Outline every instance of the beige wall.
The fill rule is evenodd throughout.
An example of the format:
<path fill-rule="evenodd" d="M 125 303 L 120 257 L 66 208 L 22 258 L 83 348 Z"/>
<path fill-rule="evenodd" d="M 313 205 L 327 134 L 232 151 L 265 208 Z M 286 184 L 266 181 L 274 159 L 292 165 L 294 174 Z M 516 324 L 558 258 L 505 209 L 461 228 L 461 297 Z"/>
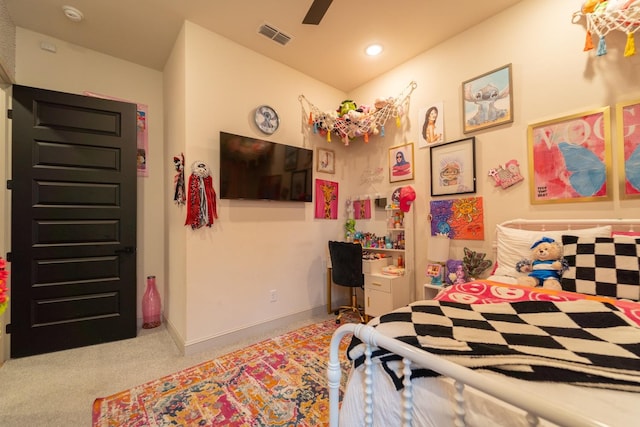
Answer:
<path fill-rule="evenodd" d="M 314 220 L 312 203 L 218 200 L 219 218 L 212 228 L 194 230 L 184 227 L 184 210 L 168 226 L 170 236 L 184 252 L 185 260 L 183 282 L 172 286 L 183 286 L 186 290 L 186 326 L 185 345 L 191 346 L 235 331 L 322 307 L 326 302 L 324 286 L 326 241 L 342 226 L 336 221 Z M 164 80 L 184 86 L 185 122 L 183 141 L 187 166 L 199 159 L 210 164 L 214 177 L 214 185 L 217 190 L 219 163 L 218 137 L 221 130 L 296 146 L 315 147 L 302 135 L 303 120 L 298 99 L 300 94 L 310 94 L 323 105 L 332 106 L 343 94 L 300 73 L 233 43 L 194 24 L 186 23 L 179 43 L 171 62 L 171 73 L 177 77 Z M 272 136 L 266 137 L 256 128 L 252 119 L 255 108 L 262 104 L 269 104 L 279 112 L 281 126 Z M 271 289 L 277 290 L 278 302 L 269 302 Z M 168 209 L 177 209 L 167 203 Z"/>
<path fill-rule="evenodd" d="M 164 295 L 164 314 L 167 319 L 173 335 L 178 343 L 184 344 L 187 331 L 186 318 L 187 279 L 186 262 L 187 254 L 186 249 L 186 235 L 182 226 L 184 222 L 184 208 L 180 208 L 175 205 L 172 198 L 163 201 L 162 206 L 166 213 L 164 226 L 167 238 L 164 249 L 164 259 L 171 262 L 165 262 L 165 273 L 167 280 Z M 183 28 L 176 41 L 163 73 L 163 89 L 165 105 L 165 127 L 166 155 L 167 161 L 164 167 L 168 167 L 168 160 L 186 151 L 186 106 L 185 33 Z M 174 169 L 166 178 L 167 184 L 172 183 L 176 172 Z M 185 166 L 185 179 L 188 175 L 188 171 Z"/>
<path fill-rule="evenodd" d="M 620 201 L 617 182 L 618 166 L 614 164 L 613 200 L 587 203 L 570 203 L 535 205 L 529 203 L 527 128 L 529 124 L 582 112 L 608 105 L 612 107 L 613 157 L 616 161 L 620 144 L 615 135 L 615 103 L 640 98 L 640 56 L 623 58 L 625 35 L 612 34 L 607 37 L 608 55 L 595 58 L 594 52 L 584 53 L 585 27 L 571 22 L 571 16 L 577 8 L 576 4 L 551 0 L 528 0 L 520 3 L 503 13 L 428 51 L 348 95 L 358 102 L 365 102 L 381 95 L 392 95 L 414 79 L 418 85 L 411 99 L 411 109 L 406 127 L 387 138 L 365 144 L 350 144 L 350 157 L 355 173 L 353 179 L 366 166 L 384 163 L 385 151 L 379 147 L 410 141 L 417 142 L 420 121 L 418 114 L 419 109 L 440 101 L 444 101 L 444 124 L 446 141 L 454 141 L 472 135 L 476 137 L 477 196 L 483 196 L 485 241 L 453 241 L 451 255 L 461 259 L 464 246 L 491 254 L 494 224 L 513 218 L 637 218 L 640 214 L 640 199 Z M 467 135 L 463 134 L 461 114 L 461 82 L 509 63 L 513 66 L 514 123 Z M 414 205 L 416 218 L 416 281 L 418 288 L 425 280 L 424 273 L 428 257 L 425 236 L 429 235 L 430 169 L 429 149 L 415 149 L 416 179 L 412 183 L 418 195 Z M 504 190 L 494 186 L 487 170 L 512 159 L 518 159 L 526 181 Z M 378 192 L 378 187 L 364 185 L 351 190 L 355 194 Z"/>

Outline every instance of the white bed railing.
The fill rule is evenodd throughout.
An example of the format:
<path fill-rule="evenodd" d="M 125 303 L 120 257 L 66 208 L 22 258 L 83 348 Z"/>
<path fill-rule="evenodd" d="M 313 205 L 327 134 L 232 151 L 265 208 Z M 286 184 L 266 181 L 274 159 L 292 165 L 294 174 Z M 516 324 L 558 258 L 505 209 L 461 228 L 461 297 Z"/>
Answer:
<path fill-rule="evenodd" d="M 640 231 L 637 229 L 640 224 L 640 219 L 614 219 L 610 218 L 592 219 L 523 219 L 521 218 L 504 221 L 499 225 L 515 228 L 522 228 L 535 227 L 541 230 L 545 230 L 548 225 L 552 229 L 570 230 L 596 226 L 609 226 L 620 231 Z"/>
<path fill-rule="evenodd" d="M 451 362 L 405 343 L 381 334 L 373 327 L 361 324 L 345 324 L 338 328 L 332 336 L 330 351 L 330 358 L 327 371 L 330 405 L 330 427 L 339 427 L 339 390 L 342 374 L 339 358 L 340 342 L 348 334 L 353 334 L 366 344 L 365 357 L 365 398 L 363 404 L 365 408 L 365 427 L 373 426 L 374 397 L 372 390 L 371 356 L 373 348 L 381 347 L 403 357 L 404 386 L 403 393 L 403 426 L 407 427 L 412 426 L 413 403 L 410 376 L 411 365 L 430 369 L 455 380 L 454 412 L 456 417 L 452 424 L 458 427 L 465 426 L 465 404 L 463 392 L 465 386 L 469 386 L 525 411 L 530 426 L 538 426 L 540 418 L 561 426 L 582 427 L 580 426 L 605 427 L 604 423 L 586 417 L 556 403 L 516 388 L 512 384 L 502 381 L 498 378 L 490 377 Z"/>

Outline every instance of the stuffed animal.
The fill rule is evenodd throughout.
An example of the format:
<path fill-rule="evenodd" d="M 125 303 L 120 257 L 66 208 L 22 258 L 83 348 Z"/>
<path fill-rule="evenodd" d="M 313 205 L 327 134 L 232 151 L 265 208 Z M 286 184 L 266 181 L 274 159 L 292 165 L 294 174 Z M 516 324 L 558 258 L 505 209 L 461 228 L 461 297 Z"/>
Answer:
<path fill-rule="evenodd" d="M 553 239 L 547 237 L 543 237 L 531 246 L 531 260 L 527 259 L 518 262 L 516 266 L 516 271 L 529 273 L 528 275 L 518 278 L 518 283 L 524 285 L 533 287 L 540 286 L 547 289 L 561 290 L 560 280 L 562 272 L 565 268 L 565 264 L 563 262 L 561 245 Z"/>
<path fill-rule="evenodd" d="M 586 14 L 589 13 L 593 13 L 598 5 L 604 0 L 587 0 L 582 4 L 581 11 Z"/>
<path fill-rule="evenodd" d="M 337 111 L 341 117 L 348 113 L 349 111 L 356 110 L 357 108 L 357 104 L 352 100 L 344 100 L 340 105 Z"/>

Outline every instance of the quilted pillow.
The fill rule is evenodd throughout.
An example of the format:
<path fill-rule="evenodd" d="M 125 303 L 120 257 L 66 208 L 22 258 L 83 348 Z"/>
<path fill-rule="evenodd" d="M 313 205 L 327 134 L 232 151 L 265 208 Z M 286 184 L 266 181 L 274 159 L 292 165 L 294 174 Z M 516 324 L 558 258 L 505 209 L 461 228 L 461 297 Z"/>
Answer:
<path fill-rule="evenodd" d="M 541 231 L 526 230 L 507 227 L 498 224 L 496 227 L 497 255 L 497 267 L 492 274 L 498 276 L 518 277 L 527 274 L 516 272 L 516 265 L 519 260 L 531 258 L 531 245 L 543 237 L 548 237 L 552 238 L 558 242 L 562 241 L 562 235 L 569 233 L 565 230 Z M 573 230 L 570 234 L 582 237 L 610 237 L 612 230 L 611 226 L 602 226 L 590 228 Z"/>
<path fill-rule="evenodd" d="M 562 237 L 564 258 L 567 262 L 569 267 L 562 275 L 561 282 L 563 290 L 587 294 L 636 300 L 640 300 L 640 239 L 632 239 L 628 237 L 593 237 L 589 238 L 565 235 Z"/>

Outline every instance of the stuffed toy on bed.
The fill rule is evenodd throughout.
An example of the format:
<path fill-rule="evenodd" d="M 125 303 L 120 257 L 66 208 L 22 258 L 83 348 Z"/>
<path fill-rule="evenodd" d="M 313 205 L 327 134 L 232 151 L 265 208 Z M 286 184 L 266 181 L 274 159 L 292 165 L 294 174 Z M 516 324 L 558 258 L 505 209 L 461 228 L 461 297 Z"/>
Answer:
<path fill-rule="evenodd" d="M 518 284 L 534 287 L 541 286 L 547 289 L 561 290 L 560 278 L 562 273 L 566 267 L 562 255 L 562 249 L 560 244 L 553 239 L 548 237 L 544 237 L 531 245 L 531 260 L 527 259 L 519 261 L 516 265 L 516 271 L 521 272 L 530 273 L 526 276 L 518 277 Z"/>

